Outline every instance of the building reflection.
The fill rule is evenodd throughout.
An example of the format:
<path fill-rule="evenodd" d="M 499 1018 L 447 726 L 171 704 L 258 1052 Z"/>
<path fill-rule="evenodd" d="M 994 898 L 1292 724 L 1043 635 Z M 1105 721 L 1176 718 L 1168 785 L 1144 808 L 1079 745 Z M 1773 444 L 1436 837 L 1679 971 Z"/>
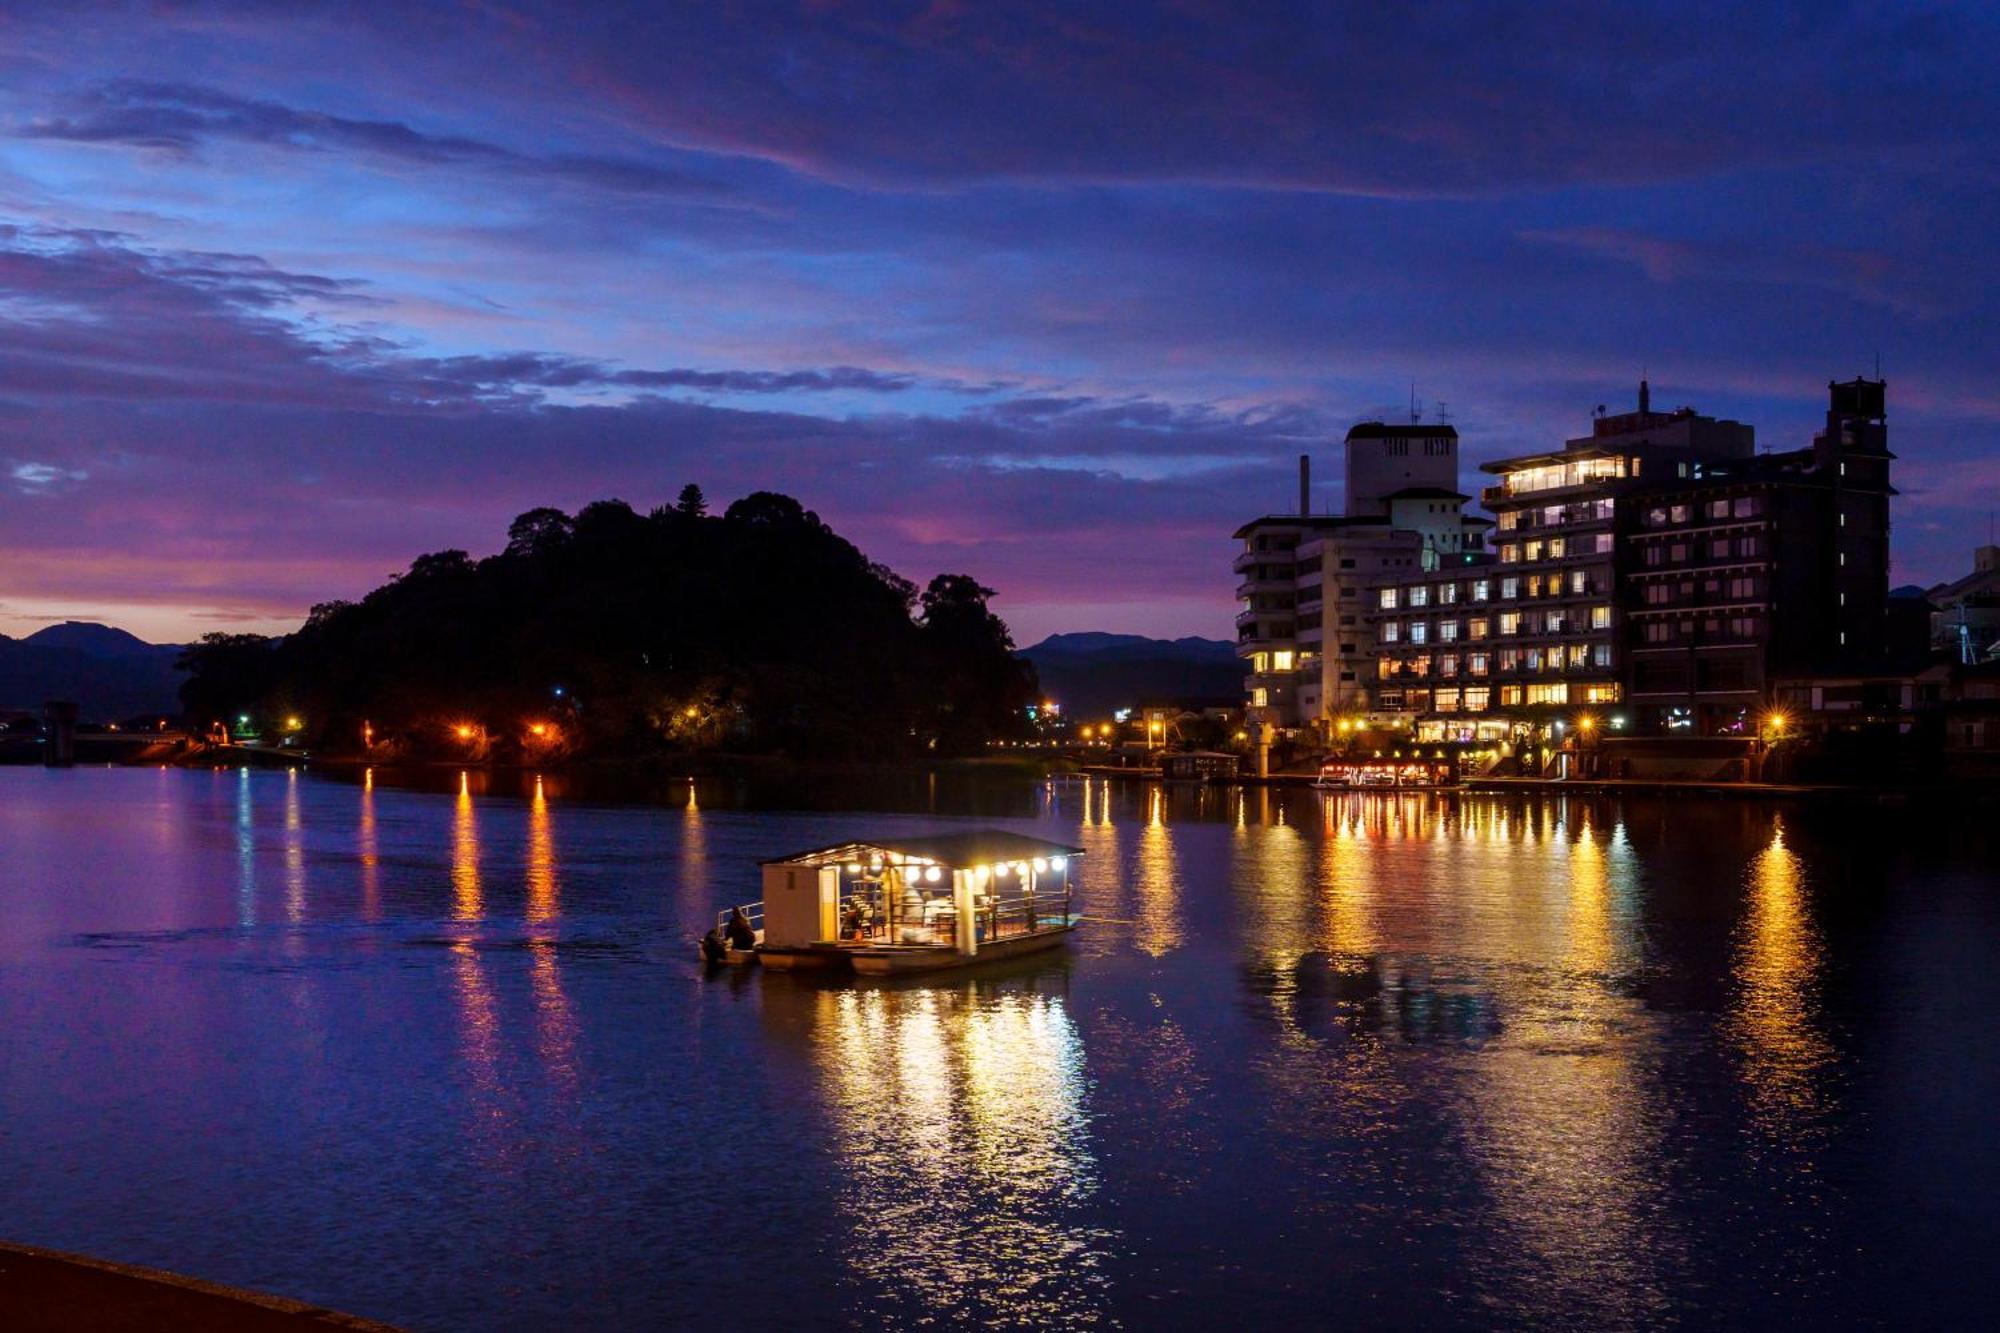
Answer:
<path fill-rule="evenodd" d="M 1621 827 L 1586 802 L 1529 805 L 1421 794 L 1321 796 L 1312 829 L 1317 845 L 1275 825 L 1234 840 L 1230 877 L 1259 931 L 1245 941 L 1244 987 L 1279 1035 L 1253 1062 L 1290 1121 L 1286 1169 L 1308 1183 L 1336 1169 L 1344 1177 L 1393 1169 L 1384 1144 L 1414 1134 L 1425 1141 L 1393 1150 L 1460 1153 L 1506 1243 L 1476 1255 L 1467 1275 L 1493 1300 L 1557 1323 L 1644 1324 L 1665 1310 L 1664 1278 L 1682 1261 L 1686 1245 L 1663 1212 L 1653 1174 L 1669 1109 L 1657 1070 L 1661 1022 L 1636 996 L 1643 965 L 1639 859 Z M 1331 1168 L 1323 1145 L 1338 1142 L 1358 1158 Z"/>
<path fill-rule="evenodd" d="M 852 1280 L 890 1323 L 911 1324 L 948 1311 L 976 1323 L 991 1319 L 1027 1326 L 1075 1326 L 1105 1318 L 1102 1268 L 1111 1237 L 1077 1220 L 1099 1183 L 1089 1139 L 1084 1052 L 1064 998 L 1017 983 L 910 989 L 825 989 L 765 995 L 777 1011 L 792 997 L 810 1010 L 800 1036 L 818 1069 L 829 1116 L 824 1132 L 843 1181 L 839 1204 L 846 1231 L 842 1254 Z"/>
<path fill-rule="evenodd" d="M 1800 857 L 1787 846 L 1782 822 L 1776 823 L 1768 843 L 1752 861 L 1745 874 L 1745 910 L 1733 948 L 1734 994 L 1725 1026 L 1739 1054 L 1741 1075 L 1748 1086 L 1754 1125 L 1771 1144 L 1800 1145 L 1824 1123 L 1829 1109 L 1826 1075 L 1835 1055 L 1820 1014 L 1820 975 L 1825 947 L 1813 919 L 1807 883 Z"/>
<path fill-rule="evenodd" d="M 1468 1068 L 1466 1138 L 1508 1243 L 1487 1258 L 1479 1281 L 1497 1298 L 1546 1322 L 1572 1318 L 1590 1326 L 1649 1325 L 1664 1316 L 1687 1243 L 1660 1205 L 1655 1170 L 1670 1109 L 1657 1073 L 1658 1021 L 1633 993 L 1643 957 L 1636 908 L 1638 861 L 1621 827 L 1598 828 L 1588 804 L 1550 804 L 1531 809 L 1507 835 L 1539 849 L 1531 859 L 1512 858 L 1521 891 L 1513 899 L 1519 922 L 1487 946 L 1514 962 L 1498 989 L 1505 1033 Z"/>
<path fill-rule="evenodd" d="M 1181 901 L 1183 889 L 1173 835 L 1165 821 L 1166 792 L 1156 784 L 1146 792 L 1146 815 L 1139 832 L 1133 884 L 1136 901 L 1136 946 L 1143 952 L 1156 958 L 1182 946 L 1185 940 Z"/>

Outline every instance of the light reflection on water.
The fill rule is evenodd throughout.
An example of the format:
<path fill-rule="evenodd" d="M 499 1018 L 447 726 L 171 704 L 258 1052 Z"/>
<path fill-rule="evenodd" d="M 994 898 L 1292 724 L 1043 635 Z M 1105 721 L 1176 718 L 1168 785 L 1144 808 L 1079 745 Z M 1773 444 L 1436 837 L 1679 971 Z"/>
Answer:
<path fill-rule="evenodd" d="M 1927 873 L 1874 863 L 1901 896 L 1856 883 L 1851 822 L 1759 807 L 1083 785 L 1029 789 L 1009 826 L 1077 844 L 1083 931 L 1068 954 L 929 985 L 844 985 L 698 968 L 689 945 L 721 905 L 757 896 L 756 858 L 929 815 L 760 814 L 693 782 L 651 810 L 573 804 L 555 775 L 500 794 L 470 772 L 437 793 L 249 772 L 147 775 L 148 820 L 123 815 L 126 774 L 0 774 L 0 884 L 35 895 L 0 920 L 0 1163 L 23 1238 L 274 1288 L 422 1327 L 538 1327 L 590 1308 L 643 1324 L 710 1277 L 743 1322 L 1179 1327 L 1348 1319 L 1397 1325 L 1641 1327 L 1809 1316 L 1830 1324 L 1934 1300 L 1993 1214 L 1996 1181 L 1961 1172 L 1933 1227 L 1903 1210 L 1892 1238 L 1871 1229 L 1907 1187 L 1867 1175 L 1880 1150 L 1867 1109 L 1942 1094 L 1915 1049 L 1961 1049 L 1984 1032 L 1909 1023 L 1909 996 L 1987 972 L 1878 952 L 1940 894 L 1985 928 L 1951 935 L 2000 972 L 1990 901 L 1955 887 L 1976 882 L 1986 849 L 1960 827 Z M 1841 883 L 1883 919 L 1842 920 L 1828 895 Z"/>
<path fill-rule="evenodd" d="M 1769 843 L 1757 854 L 1744 875 L 1746 910 L 1737 932 L 1733 975 L 1735 992 L 1728 1016 L 1728 1028 L 1741 1056 L 1742 1076 L 1751 1091 L 1755 1132 L 1776 1148 L 1798 1150 L 1819 1137 L 1831 1108 L 1828 1075 L 1835 1053 L 1819 1015 L 1819 979 L 1823 947 L 1813 916 L 1801 858 L 1787 846 L 1782 821 L 1774 823 Z"/>
<path fill-rule="evenodd" d="M 1026 1327 L 1077 1326 L 1103 1316 L 1103 1258 L 1113 1238 L 1081 1215 L 1099 1188 L 1084 1103 L 1086 1076 L 1083 1046 L 1062 997 L 1023 987 L 934 987 L 821 991 L 815 997 L 810 1056 L 822 1080 L 827 1116 L 820 1132 L 836 1150 L 837 1206 L 844 1224 L 841 1249 L 854 1291 L 892 1322 L 920 1322 L 948 1310 L 977 1311 L 981 1323 Z"/>

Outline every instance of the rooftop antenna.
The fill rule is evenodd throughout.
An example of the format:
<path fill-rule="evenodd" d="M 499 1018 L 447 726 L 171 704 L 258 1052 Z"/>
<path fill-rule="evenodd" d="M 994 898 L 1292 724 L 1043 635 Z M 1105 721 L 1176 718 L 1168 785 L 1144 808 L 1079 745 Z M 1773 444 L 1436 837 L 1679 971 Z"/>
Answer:
<path fill-rule="evenodd" d="M 1448 401 L 1444 399 L 1438 399 L 1435 405 L 1435 413 L 1437 421 L 1441 424 L 1449 424 L 1452 418 L 1448 409 Z"/>

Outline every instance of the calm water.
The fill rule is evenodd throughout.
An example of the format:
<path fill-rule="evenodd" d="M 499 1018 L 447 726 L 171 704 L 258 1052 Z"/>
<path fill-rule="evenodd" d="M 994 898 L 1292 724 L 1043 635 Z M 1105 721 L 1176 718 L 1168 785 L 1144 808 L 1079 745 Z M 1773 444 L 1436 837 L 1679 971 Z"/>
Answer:
<path fill-rule="evenodd" d="M 560 790 L 427 792 L 273 772 L 0 771 L 0 1236 L 194 1273 L 426 1328 L 563 1327 L 580 1311 L 630 1325 L 1269 1327 L 1339 1319 L 1376 1327 L 1978 1323 L 2000 1211 L 1999 921 L 1991 833 L 1945 814 L 1727 804 L 1199 794 L 1025 786 L 976 794 L 986 821 L 1081 844 L 1085 929 L 1067 956 L 947 984 L 866 988 L 700 969 L 690 944 L 720 904 L 756 896 L 755 858 L 856 832 L 944 824 L 975 795 L 912 785 L 884 797 L 917 813 L 845 815 L 727 809 L 769 794 L 678 789 L 671 805 L 616 807 Z"/>

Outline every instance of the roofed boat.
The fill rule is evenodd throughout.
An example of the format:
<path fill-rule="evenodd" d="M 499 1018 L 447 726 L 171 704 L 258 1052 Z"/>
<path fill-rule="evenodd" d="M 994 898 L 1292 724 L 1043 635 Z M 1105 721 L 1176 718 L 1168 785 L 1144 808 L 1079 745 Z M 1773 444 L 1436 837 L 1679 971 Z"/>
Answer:
<path fill-rule="evenodd" d="M 1072 869 L 1084 849 L 1003 830 L 988 829 L 938 835 L 895 835 L 837 843 L 762 861 L 764 900 L 724 910 L 722 920 L 738 910 L 759 926 L 753 957 L 767 967 L 843 969 L 866 975 L 891 975 L 962 967 L 1057 947 L 1074 931 Z"/>

